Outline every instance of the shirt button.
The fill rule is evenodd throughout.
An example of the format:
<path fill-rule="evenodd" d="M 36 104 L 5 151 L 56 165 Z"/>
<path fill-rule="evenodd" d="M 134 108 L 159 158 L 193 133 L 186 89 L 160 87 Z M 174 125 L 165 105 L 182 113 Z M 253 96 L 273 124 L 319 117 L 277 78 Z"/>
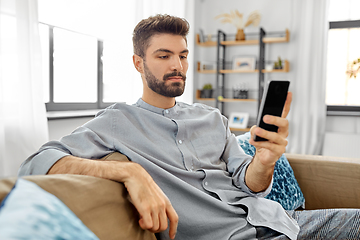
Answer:
<path fill-rule="evenodd" d="M 169 112 L 169 110 L 165 110 L 165 113 L 168 114 Z"/>
<path fill-rule="evenodd" d="M 208 182 L 207 182 L 204 183 L 206 187 L 208 184 Z"/>
<path fill-rule="evenodd" d="M 180 145 L 181 144 L 184 142 L 181 140 L 178 141 Z"/>

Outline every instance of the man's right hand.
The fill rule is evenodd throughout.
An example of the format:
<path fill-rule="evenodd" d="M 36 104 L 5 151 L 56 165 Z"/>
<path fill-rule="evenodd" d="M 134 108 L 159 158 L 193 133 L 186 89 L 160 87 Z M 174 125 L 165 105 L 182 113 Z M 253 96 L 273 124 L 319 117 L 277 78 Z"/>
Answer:
<path fill-rule="evenodd" d="M 168 218 L 170 222 L 169 235 L 171 239 L 174 239 L 176 234 L 178 222 L 178 215 L 167 197 L 154 181 L 152 178 L 142 166 L 133 162 L 107 161 L 101 161 L 85 159 L 72 156 L 66 156 L 55 163 L 49 171 L 48 174 L 77 174 L 86 175 L 104 178 L 124 183 L 133 204 L 139 213 L 140 217 L 139 223 L 140 227 L 155 233 L 165 231 L 168 227 Z"/>
<path fill-rule="evenodd" d="M 178 216 L 167 197 L 154 181 L 144 168 L 142 168 L 139 164 L 133 163 L 129 163 L 128 171 L 130 175 L 122 181 L 127 189 L 133 203 L 140 215 L 139 224 L 141 228 L 149 230 L 155 233 L 165 231 L 168 226 L 167 218 L 170 222 L 169 237 L 174 240 L 177 229 L 178 221 Z"/>

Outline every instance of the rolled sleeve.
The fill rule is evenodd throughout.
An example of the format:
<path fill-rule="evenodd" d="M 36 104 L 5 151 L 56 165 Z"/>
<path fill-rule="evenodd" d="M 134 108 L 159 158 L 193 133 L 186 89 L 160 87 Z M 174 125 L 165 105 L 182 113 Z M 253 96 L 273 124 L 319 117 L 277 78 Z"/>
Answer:
<path fill-rule="evenodd" d="M 27 159 L 20 167 L 18 174 L 18 176 L 33 175 L 45 175 L 53 165 L 60 159 L 68 155 L 90 159 L 98 159 L 114 151 L 112 132 L 113 127 L 112 122 L 112 114 L 110 110 L 97 115 L 97 117 L 83 125 L 79 127 L 69 135 L 65 136 L 58 141 L 51 141 L 45 144 L 34 154 Z"/>
<path fill-rule="evenodd" d="M 245 180 L 246 170 L 250 162 L 246 164 L 245 171 L 242 171 L 237 179 L 233 179 L 235 183 L 236 180 L 236 185 L 242 189 L 244 191 L 251 194 L 252 196 L 257 197 L 263 197 L 267 196 L 270 192 L 272 188 L 273 181 L 273 177 L 271 180 L 271 182 L 269 185 L 267 189 L 261 192 L 256 192 L 258 193 L 253 192 L 246 184 Z"/>
<path fill-rule="evenodd" d="M 54 149 L 48 149 L 43 151 L 42 151 L 28 158 L 22 165 L 19 170 L 18 175 L 19 177 L 29 175 L 46 175 L 49 170 L 57 161 L 66 156 L 70 154 Z"/>

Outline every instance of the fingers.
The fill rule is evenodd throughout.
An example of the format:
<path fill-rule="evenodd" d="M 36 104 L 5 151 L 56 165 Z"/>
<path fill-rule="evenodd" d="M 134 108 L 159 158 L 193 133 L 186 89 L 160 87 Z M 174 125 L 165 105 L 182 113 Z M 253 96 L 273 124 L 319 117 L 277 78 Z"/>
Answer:
<path fill-rule="evenodd" d="M 292 92 L 288 92 L 287 98 L 285 103 L 283 111 L 281 116 L 282 118 L 286 118 L 290 110 L 290 106 L 292 101 Z"/>
<path fill-rule="evenodd" d="M 140 216 L 139 223 L 140 227 L 155 233 L 165 231 L 168 227 L 168 218 L 170 222 L 170 238 L 174 238 L 177 230 L 178 218 L 175 210 L 171 205 L 170 201 L 160 188 L 146 171 L 138 164 L 131 164 L 128 169 L 129 173 L 129 177 L 123 182 L 135 207 L 138 211 Z"/>
<path fill-rule="evenodd" d="M 150 210 L 145 211 L 145 212 L 141 217 L 139 221 L 139 224 L 141 228 L 148 230 L 154 233 L 165 231 L 168 227 L 168 223 L 167 219 L 169 219 L 170 225 L 169 231 L 169 235 L 171 239 L 174 239 L 177 231 L 178 221 L 178 216 L 176 212 L 169 201 L 165 202 L 167 203 L 161 204 L 160 204 Z"/>
<path fill-rule="evenodd" d="M 253 137 L 251 137 L 249 143 L 257 147 L 273 148 L 274 147 L 273 145 L 269 146 L 269 144 L 273 144 L 274 142 L 277 146 L 278 145 L 286 147 L 288 143 L 288 142 L 285 135 L 288 135 L 286 134 L 281 134 L 283 135 L 273 132 L 267 131 L 261 128 L 257 127 L 256 128 L 252 128 L 251 134 L 252 136 L 256 135 L 260 137 L 262 137 L 269 140 L 270 141 L 265 141 L 255 142 Z"/>
<path fill-rule="evenodd" d="M 264 122 L 268 124 L 274 125 L 279 127 L 278 132 L 281 135 L 286 138 L 288 135 L 289 122 L 288 121 L 286 118 L 282 118 L 269 115 L 265 115 L 263 119 Z"/>
<path fill-rule="evenodd" d="M 168 208 L 167 213 L 168 219 L 169 217 L 170 224 L 169 235 L 171 239 L 174 239 L 177 231 L 178 221 L 179 219 L 177 214 L 175 210 L 171 207 L 172 208 Z"/>

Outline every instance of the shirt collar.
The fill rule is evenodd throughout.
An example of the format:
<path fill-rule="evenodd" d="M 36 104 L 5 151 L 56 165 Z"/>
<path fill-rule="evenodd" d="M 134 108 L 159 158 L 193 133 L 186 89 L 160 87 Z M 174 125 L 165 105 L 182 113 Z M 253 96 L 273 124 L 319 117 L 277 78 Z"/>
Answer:
<path fill-rule="evenodd" d="M 135 106 L 137 106 L 144 109 L 148 110 L 155 113 L 162 114 L 163 116 L 164 112 L 164 111 L 168 111 L 170 113 L 175 113 L 179 106 L 178 102 L 176 102 L 174 107 L 168 109 L 164 109 L 153 106 L 147 103 L 140 98 L 136 103 Z"/>

